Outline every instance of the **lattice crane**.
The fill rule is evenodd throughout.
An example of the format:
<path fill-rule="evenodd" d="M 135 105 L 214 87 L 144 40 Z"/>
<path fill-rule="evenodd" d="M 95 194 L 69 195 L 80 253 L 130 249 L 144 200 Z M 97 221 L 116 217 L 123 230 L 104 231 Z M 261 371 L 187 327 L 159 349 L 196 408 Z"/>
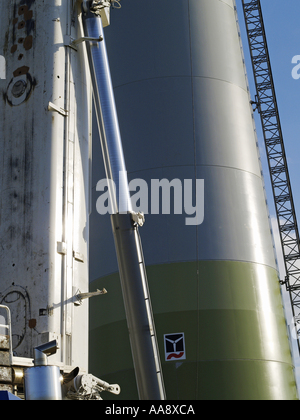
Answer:
<path fill-rule="evenodd" d="M 275 205 L 286 272 L 286 278 L 279 283 L 285 286 L 290 295 L 291 305 L 296 327 L 298 348 L 300 353 L 300 336 L 298 332 L 300 320 L 300 246 L 299 233 L 291 185 L 280 120 L 267 42 L 260 0 L 242 0 L 244 14 L 256 89 L 256 95 L 254 103 L 260 115 L 267 156 Z"/>

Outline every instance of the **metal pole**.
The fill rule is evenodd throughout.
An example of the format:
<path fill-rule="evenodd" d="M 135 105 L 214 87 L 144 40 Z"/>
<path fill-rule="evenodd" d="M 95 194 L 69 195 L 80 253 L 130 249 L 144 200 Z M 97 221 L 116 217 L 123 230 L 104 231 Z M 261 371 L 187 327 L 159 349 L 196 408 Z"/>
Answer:
<path fill-rule="evenodd" d="M 88 42 L 86 43 L 92 82 L 94 99 L 96 114 L 100 135 L 102 151 L 107 179 L 113 181 L 116 188 L 112 188 L 112 183 L 108 184 L 110 194 L 112 209 L 112 214 L 119 212 L 126 212 L 132 210 L 129 192 L 126 169 L 116 108 L 107 54 L 101 18 L 89 11 L 83 15 L 84 32 L 86 37 L 97 38 L 103 38 L 103 41 Z"/>
<path fill-rule="evenodd" d="M 132 220 L 131 214 L 117 214 L 111 216 L 112 225 L 118 261 L 123 297 L 134 365 L 139 395 L 140 399 L 161 400 L 165 400 L 165 393 L 161 367 L 155 330 L 144 260 L 140 238 L 137 225 Z"/>
<path fill-rule="evenodd" d="M 83 20 L 85 36 L 95 38 L 104 37 L 102 42 L 87 42 L 87 49 L 93 87 L 94 100 L 107 179 L 114 181 L 115 188 L 110 188 L 112 211 L 111 219 L 119 268 L 125 309 L 139 396 L 140 399 L 165 400 L 165 393 L 155 332 L 142 248 L 138 232 L 137 224 L 132 220 L 132 211 L 125 164 L 121 139 L 107 55 L 101 18 L 87 10 L 83 15 Z"/>
<path fill-rule="evenodd" d="M 48 366 L 48 356 L 55 354 L 58 348 L 56 339 L 34 348 L 34 367 L 30 368 L 25 371 L 25 400 L 62 400 L 61 378 L 60 371 L 58 366 Z"/>

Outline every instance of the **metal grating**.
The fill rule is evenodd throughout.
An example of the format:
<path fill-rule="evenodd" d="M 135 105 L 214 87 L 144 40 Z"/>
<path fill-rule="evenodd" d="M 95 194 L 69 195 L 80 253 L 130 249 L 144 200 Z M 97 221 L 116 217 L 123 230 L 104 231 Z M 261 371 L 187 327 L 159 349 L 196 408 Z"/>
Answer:
<path fill-rule="evenodd" d="M 278 223 L 283 253 L 286 272 L 285 280 L 280 282 L 285 285 L 287 290 L 289 291 L 294 319 L 296 324 L 300 321 L 300 259 L 299 234 L 287 162 L 273 79 L 263 19 L 260 0 L 242 0 L 244 14 L 253 70 L 256 88 L 255 104 L 260 115 L 265 143 Z M 297 333 L 298 348 L 300 353 L 300 329 Z M 300 327 L 296 325 L 297 331 Z"/>

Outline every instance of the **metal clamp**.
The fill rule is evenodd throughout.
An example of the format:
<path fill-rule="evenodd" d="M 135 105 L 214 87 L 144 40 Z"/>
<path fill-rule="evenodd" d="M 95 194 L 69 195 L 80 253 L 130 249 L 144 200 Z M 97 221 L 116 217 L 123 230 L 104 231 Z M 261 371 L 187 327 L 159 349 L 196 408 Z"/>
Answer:
<path fill-rule="evenodd" d="M 253 107 L 253 112 L 255 112 L 257 110 L 259 114 L 261 112 L 260 107 L 260 101 L 257 95 L 255 95 L 255 101 L 251 100 L 250 103 L 252 106 L 255 105 L 254 109 Z"/>
<path fill-rule="evenodd" d="M 134 224 L 136 224 L 142 227 L 145 221 L 144 213 L 142 212 L 131 212 L 131 216 Z"/>
<path fill-rule="evenodd" d="M 98 12 L 96 11 L 106 7 L 110 7 L 111 6 L 111 2 L 110 1 L 100 0 L 93 0 L 92 3 L 90 10 L 93 12 Z"/>
<path fill-rule="evenodd" d="M 91 5 L 90 7 L 90 11 L 95 14 L 99 15 L 101 10 L 105 8 L 113 6 L 112 7 L 112 8 L 119 9 L 121 8 L 120 0 L 93 0 Z M 83 8 L 86 13 L 88 10 L 88 6 L 86 1 L 84 1 Z"/>
<path fill-rule="evenodd" d="M 75 40 L 74 40 L 70 43 L 66 43 L 66 47 L 67 46 L 77 51 L 77 45 L 83 42 L 89 41 L 92 42 L 99 42 L 103 41 L 103 37 L 101 36 L 97 37 L 99 38 L 89 37 L 81 37 Z"/>
<path fill-rule="evenodd" d="M 68 116 L 68 111 L 56 105 L 51 102 L 49 102 L 48 107 L 48 111 L 52 111 L 57 112 L 62 115 L 66 117 Z"/>

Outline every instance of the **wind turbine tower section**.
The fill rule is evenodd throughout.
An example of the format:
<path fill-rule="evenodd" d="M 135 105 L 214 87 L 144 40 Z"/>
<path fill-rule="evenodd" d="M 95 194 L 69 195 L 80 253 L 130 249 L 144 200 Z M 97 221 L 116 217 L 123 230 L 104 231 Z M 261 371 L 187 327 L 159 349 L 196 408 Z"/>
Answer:
<path fill-rule="evenodd" d="M 237 22 L 235 0 L 126 0 L 120 10 L 111 10 L 111 27 L 105 28 L 105 34 L 129 180 L 134 194 L 138 192 L 132 187 L 139 183 L 148 187 L 148 200 L 135 200 L 136 209 L 144 212 L 146 220 L 141 232 L 167 399 L 297 399 L 297 393 L 280 289 L 250 98 Z M 90 277 L 92 289 L 105 287 L 108 291 L 99 304 L 90 301 L 90 368 L 109 382 L 118 382 L 123 390 L 122 398 L 137 398 L 136 385 L 115 254 L 108 216 L 97 214 L 96 204 L 102 192 L 96 191 L 96 184 L 105 176 L 100 167 L 93 166 L 93 199 L 90 242 Z M 159 206 L 153 205 L 155 181 L 168 180 L 169 190 L 160 183 Z M 181 214 L 174 199 L 175 194 L 178 179 L 182 188 Z M 101 147 L 94 141 L 93 160 L 97 162 Z M 164 207 L 164 193 L 169 193 L 171 204 L 168 213 Z M 188 196 L 188 179 L 192 186 L 192 202 Z"/>

